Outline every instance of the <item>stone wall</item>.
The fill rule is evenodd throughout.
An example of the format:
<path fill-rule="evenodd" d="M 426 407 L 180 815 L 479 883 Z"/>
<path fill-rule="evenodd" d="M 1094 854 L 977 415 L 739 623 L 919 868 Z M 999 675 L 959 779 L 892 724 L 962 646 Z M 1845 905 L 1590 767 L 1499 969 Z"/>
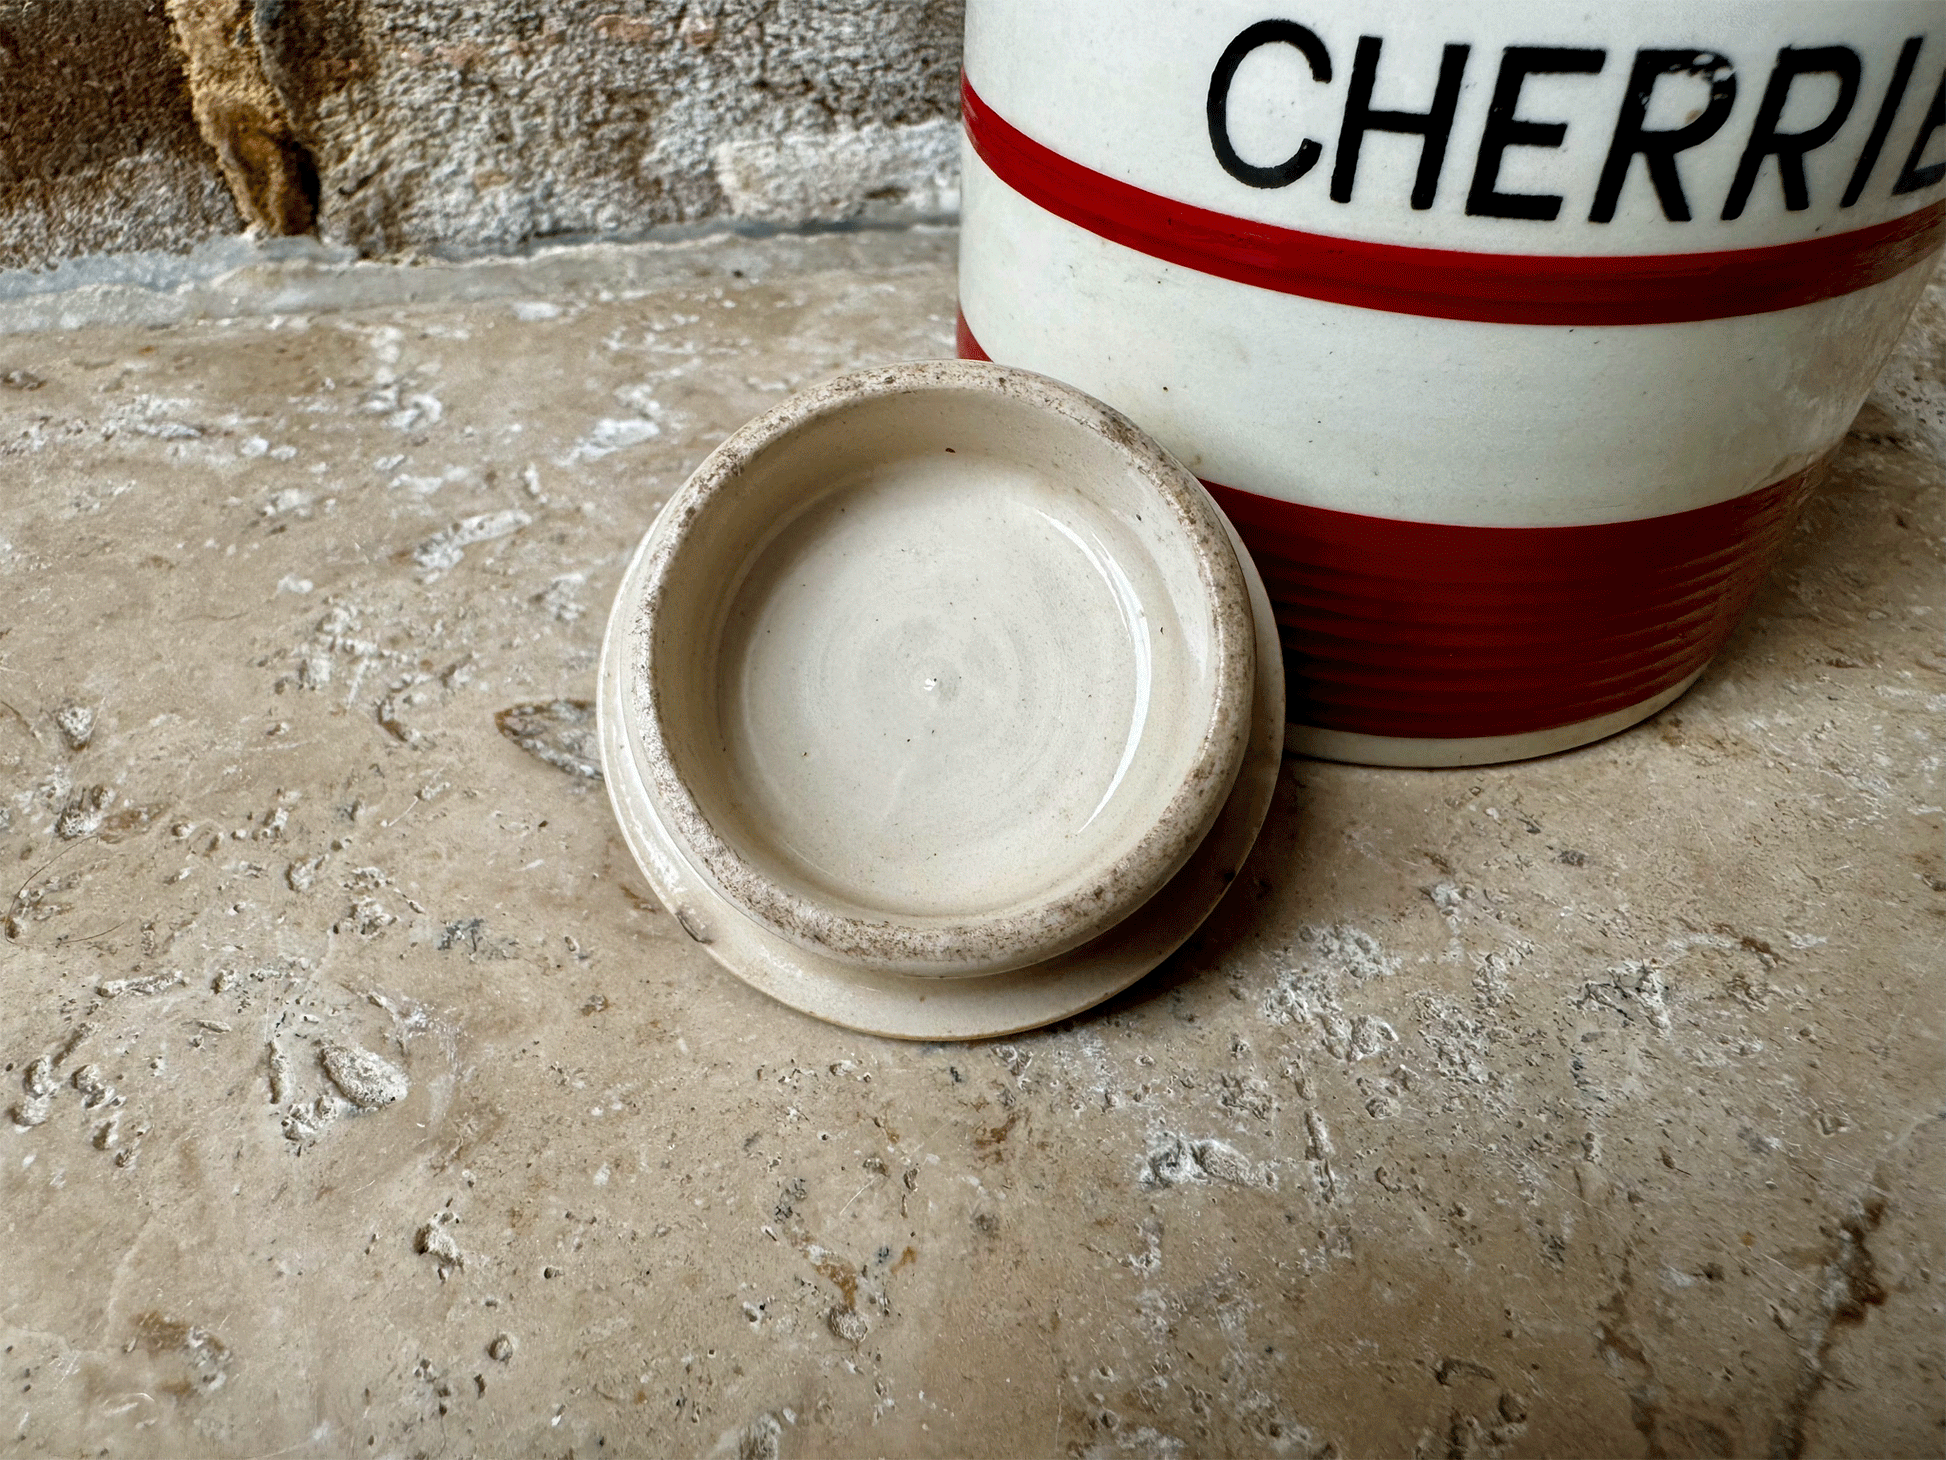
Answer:
<path fill-rule="evenodd" d="M 858 219 L 897 221 L 950 215 L 957 207 L 956 89 L 962 0 L 18 0 L 0 3 L 0 269 L 43 268 L 76 255 L 185 248 L 247 226 L 265 234 L 312 233 L 369 257 L 506 252 L 548 239 L 636 237 L 658 227 L 737 221 L 784 226 Z"/>
<path fill-rule="evenodd" d="M 0 268 L 40 267 L 65 257 L 146 248 L 178 248 L 242 226 L 213 154 L 197 133 L 180 56 L 161 0 L 0 0 Z"/>

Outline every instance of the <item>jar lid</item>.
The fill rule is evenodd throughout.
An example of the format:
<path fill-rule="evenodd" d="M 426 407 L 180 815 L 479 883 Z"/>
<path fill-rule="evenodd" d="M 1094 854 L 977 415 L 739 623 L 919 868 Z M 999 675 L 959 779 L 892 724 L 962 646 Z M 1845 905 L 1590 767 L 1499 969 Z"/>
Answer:
<path fill-rule="evenodd" d="M 747 425 L 714 451 L 656 518 L 620 588 L 605 639 L 599 707 L 610 796 L 639 863 L 686 929 L 733 971 L 807 1012 L 882 1032 L 931 1037 L 1003 1032 L 1071 1013 L 1140 976 L 1115 959 L 1119 983 L 1066 1008 L 1104 978 L 1099 948 L 1184 873 L 1231 807 L 1248 763 L 1248 836 L 1227 860 L 1232 875 L 1262 819 L 1281 746 L 1281 677 L 1263 588 L 1220 512 L 1190 473 L 1116 411 L 1047 378 L 982 362 L 913 362 L 849 375 L 797 395 Z M 1278 703 L 1264 730 L 1265 686 Z"/>

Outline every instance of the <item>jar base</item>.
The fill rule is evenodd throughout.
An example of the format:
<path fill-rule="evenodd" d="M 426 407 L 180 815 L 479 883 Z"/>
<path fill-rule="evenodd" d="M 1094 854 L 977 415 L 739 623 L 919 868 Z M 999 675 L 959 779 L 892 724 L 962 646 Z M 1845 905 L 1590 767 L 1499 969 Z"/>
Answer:
<path fill-rule="evenodd" d="M 1314 759 L 1372 766 L 1419 768 L 1452 768 L 1510 762 L 1546 756 L 1582 746 L 1618 733 L 1646 719 L 1684 694 L 1704 672 L 1701 668 L 1654 696 L 1629 707 L 1568 725 L 1509 735 L 1446 739 L 1382 736 L 1318 728 L 1292 723 L 1286 726 L 1286 749 Z"/>

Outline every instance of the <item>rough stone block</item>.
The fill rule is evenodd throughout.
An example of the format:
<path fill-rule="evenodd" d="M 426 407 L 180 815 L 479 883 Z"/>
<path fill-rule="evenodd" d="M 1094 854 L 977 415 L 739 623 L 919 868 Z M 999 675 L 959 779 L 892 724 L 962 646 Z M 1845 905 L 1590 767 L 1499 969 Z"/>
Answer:
<path fill-rule="evenodd" d="M 183 249 L 246 225 L 262 234 L 316 233 L 369 257 L 510 252 L 544 240 L 638 237 L 652 230 L 729 221 L 768 226 L 949 217 L 957 207 L 956 87 L 963 10 L 958 0 L 545 0 L 384 0 L 0 0 L 0 52 L 10 57 L 10 85 L 0 97 L 0 268 L 43 268 L 78 254 Z"/>

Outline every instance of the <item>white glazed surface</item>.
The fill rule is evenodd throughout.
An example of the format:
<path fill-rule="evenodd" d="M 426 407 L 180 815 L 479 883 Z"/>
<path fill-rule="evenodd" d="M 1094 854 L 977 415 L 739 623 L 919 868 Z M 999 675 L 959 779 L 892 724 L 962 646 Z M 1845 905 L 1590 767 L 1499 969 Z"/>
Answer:
<path fill-rule="evenodd" d="M 1094 402 L 1052 382 L 994 366 L 942 361 L 865 373 L 798 396 L 746 428 L 706 461 L 647 536 L 623 653 L 631 667 L 625 726 L 662 814 L 696 869 L 747 914 L 799 945 L 883 972 L 981 976 L 1041 961 L 1089 940 L 1136 908 L 1183 865 L 1222 807 L 1246 742 L 1254 653 L 1242 567 L 1212 503 L 1182 468 Z"/>
<path fill-rule="evenodd" d="M 1073 864 L 1122 839 L 1152 798 L 1119 796 L 1131 773 L 1152 781 L 1169 767 L 1155 754 L 1151 707 L 1196 706 L 1197 676 L 1185 653 L 1182 626 L 1153 562 L 1093 503 L 1032 472 L 996 472 L 988 463 L 945 456 L 902 462 L 813 503 L 761 552 L 733 602 L 719 653 L 719 699 L 732 798 L 800 879 L 849 904 L 931 916 L 1007 908 L 1073 876 Z M 1004 555 L 969 550 L 973 545 L 1003 542 Z"/>
<path fill-rule="evenodd" d="M 1938 199 L 1938 186 L 1897 195 L 1891 191 L 1946 60 L 1937 0 L 1616 0 L 1596 6 L 1551 0 L 1502 0 L 1471 6 L 1408 0 L 1308 0 L 1270 8 L 1250 0 L 1179 0 L 1131 5 L 1125 0 L 969 0 L 965 71 L 982 98 L 1016 128 L 1079 163 L 1158 194 L 1232 216 L 1336 236 L 1500 254 L 1625 255 L 1758 247 L 1881 222 Z M 1639 157 L 1625 180 L 1612 220 L 1592 222 L 1590 207 L 1638 46 L 1718 52 L 1736 67 L 1735 101 L 1712 137 L 1680 154 L 1678 174 L 1692 218 L 1665 217 Z M 1779 49 L 1836 43 L 1857 48 L 1863 75 L 1857 98 L 1836 135 L 1804 157 L 1809 210 L 1787 209 L 1773 160 L 1763 166 L 1740 217 L 1720 218 Z M 1373 107 L 1424 112 L 1447 44 L 1470 47 L 1435 199 L 1423 210 L 1409 203 L 1421 151 L 1416 134 L 1367 132 L 1347 202 L 1330 198 L 1339 129 L 1359 38 L 1382 40 Z M 1566 124 L 1557 145 L 1509 145 L 1498 167 L 1502 191 L 1562 196 L 1560 216 L 1548 221 L 1472 214 L 1467 197 L 1505 46 L 1594 47 L 1606 52 L 1599 75 L 1533 74 L 1520 91 L 1519 117 Z M 1228 128 L 1244 160 L 1266 165 L 1282 159 L 1307 137 L 1322 144 L 1317 164 L 1286 187 L 1248 187 L 1221 168 L 1212 150 L 1204 112 L 1214 64 L 1235 35 L 1270 15 L 1310 28 L 1327 47 L 1333 77 L 1319 83 L 1294 48 L 1269 44 L 1248 55 L 1228 93 Z M 1868 186 L 1849 209 L 1837 207 L 1905 37 L 1928 37 Z M 1709 97 L 1702 77 L 1670 76 L 1657 82 L 1646 124 L 1673 128 Z M 1836 83 L 1818 74 L 1799 80 L 1778 125 L 1796 131 L 1817 120 L 1832 103 Z M 1942 138 L 1935 134 L 1928 160 L 1940 157 Z"/>
<path fill-rule="evenodd" d="M 1654 255 L 1749 249 L 1865 228 L 1938 201 L 1941 185 L 1893 192 L 1936 85 L 1946 44 L 1937 3 L 1698 3 L 1640 0 L 1594 8 L 1524 0 L 1472 8 L 1386 0 L 1265 10 L 1248 0 L 1195 0 L 1139 6 L 1139 24 L 1118 0 L 970 0 L 965 73 L 985 103 L 1007 122 L 1064 157 L 1152 193 L 1226 215 L 1329 236 L 1504 256 Z M 1000 183 L 969 145 L 965 150 L 960 302 L 987 354 L 1068 381 L 1125 411 L 1206 481 L 1333 510 L 1441 524 L 1544 527 L 1636 520 L 1733 499 L 1802 469 L 1841 439 L 1926 281 L 1924 266 L 1846 296 L 1768 313 L 1669 324 L 1581 327 L 1493 324 L 1367 310 L 1253 287 L 1151 258 L 1055 217 Z M 1678 175 L 1691 218 L 1669 218 L 1637 157 L 1609 222 L 1591 222 L 1591 206 L 1637 46 L 1718 51 L 1735 64 L 1735 100 L 1716 133 L 1679 156 Z M 1856 48 L 1863 81 L 1838 133 L 1803 158 L 1809 207 L 1788 209 L 1774 160 L 1762 166 L 1739 217 L 1720 217 L 1780 48 L 1837 42 Z M 1347 202 L 1329 193 L 1349 76 L 1361 35 L 1382 39 L 1374 107 L 1424 110 L 1446 45 L 1471 47 L 1435 197 L 1424 210 L 1410 205 L 1422 139 L 1384 131 L 1367 132 Z M 1468 194 L 1505 46 L 1598 47 L 1605 57 L 1599 75 L 1534 74 L 1521 93 L 1520 116 L 1565 125 L 1558 145 L 1510 145 L 1499 164 L 1502 190 L 1563 199 L 1553 220 L 1476 216 Z M 1271 43 L 1249 53 L 1227 93 L 1231 140 L 1260 166 L 1316 140 L 1320 160 L 1287 186 L 1249 187 L 1218 163 L 1205 113 L 1213 66 L 1233 37 L 1272 12 L 1308 27 L 1329 49 L 1331 80 L 1318 81 L 1292 46 Z M 1868 183 L 1852 206 L 1840 204 L 1906 37 L 1928 35 Z M 1649 124 L 1666 129 L 1709 95 L 1701 77 L 1670 76 L 1656 83 Z M 1798 81 L 1779 126 L 1802 130 L 1832 104 L 1836 81 L 1812 74 Z M 1928 159 L 1946 154 L 1945 129 L 1932 135 Z"/>
<path fill-rule="evenodd" d="M 1209 832 L 1169 883 L 1111 929 L 1081 947 L 1032 967 L 984 977 L 944 979 L 873 972 L 805 948 L 748 917 L 693 866 L 661 817 L 637 764 L 624 724 L 626 604 L 638 583 L 642 554 L 638 551 L 608 624 L 598 690 L 600 741 L 610 800 L 631 852 L 659 899 L 717 963 L 756 989 L 802 1013 L 862 1031 L 905 1039 L 979 1039 L 1019 1032 L 1072 1016 L 1128 988 L 1176 950 L 1203 922 L 1236 878 L 1267 814 L 1282 760 L 1285 706 L 1282 676 L 1273 672 L 1254 675 L 1246 749 L 1233 784 Z M 1251 610 L 1255 654 L 1259 663 L 1276 664 L 1279 648 L 1272 611 L 1261 579 L 1226 522 L 1224 528 L 1240 558 Z"/>
<path fill-rule="evenodd" d="M 1930 274 L 1923 266 L 1853 294 L 1773 313 L 1671 325 L 1563 328 L 1466 322 L 1387 313 L 1257 289 L 1141 255 L 1055 217 L 1003 186 L 969 147 L 965 155 L 960 291 L 965 314 L 988 353 L 1072 382 L 1127 412 L 1204 480 L 1317 507 L 1406 520 L 1497 527 L 1562 527 L 1670 514 L 1741 496 L 1806 467 L 1843 437 Z"/>

